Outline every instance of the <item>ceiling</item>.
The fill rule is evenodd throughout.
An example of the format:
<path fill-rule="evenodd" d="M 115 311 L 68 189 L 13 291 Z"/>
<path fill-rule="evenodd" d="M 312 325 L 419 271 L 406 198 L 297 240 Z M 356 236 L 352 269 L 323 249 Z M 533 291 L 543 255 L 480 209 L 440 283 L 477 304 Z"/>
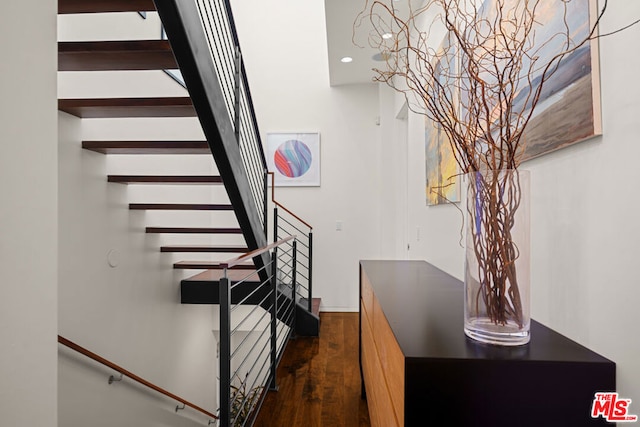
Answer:
<path fill-rule="evenodd" d="M 374 75 L 373 68 L 383 66 L 384 62 L 375 61 L 372 57 L 380 52 L 368 46 L 367 35 L 371 29 L 367 19 L 362 20 L 362 25 L 356 29 L 354 35 L 354 22 L 365 6 L 367 0 L 325 0 L 325 10 L 329 65 L 330 79 L 331 86 L 354 84 L 371 83 Z M 406 7 L 407 0 L 393 0 L 394 6 L 398 8 Z M 351 63 L 342 63 L 340 59 L 346 56 L 353 58 Z M 354 39 L 358 46 L 354 44 Z"/>

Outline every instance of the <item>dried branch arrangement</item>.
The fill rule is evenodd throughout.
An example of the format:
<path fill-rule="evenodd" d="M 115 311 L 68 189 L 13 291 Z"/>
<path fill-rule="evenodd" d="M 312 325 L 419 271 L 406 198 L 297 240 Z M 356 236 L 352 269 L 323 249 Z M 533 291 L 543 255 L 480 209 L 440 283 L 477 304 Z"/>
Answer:
<path fill-rule="evenodd" d="M 578 30 L 570 28 L 571 7 L 588 0 L 565 0 L 556 2 L 548 0 L 429 0 L 415 9 L 409 0 L 409 11 L 401 16 L 391 0 L 366 0 L 366 7 L 356 21 L 355 34 L 367 20 L 373 30 L 368 35 L 368 42 L 381 52 L 387 63 L 384 68 L 374 70 L 376 79 L 407 95 L 411 110 L 426 116 L 440 125 L 449 138 L 457 161 L 463 173 L 487 169 L 516 169 L 521 161 L 524 130 L 530 120 L 539 101 L 544 85 L 558 68 L 560 61 L 596 37 L 595 30 L 607 6 L 606 0 L 593 25 Z M 538 14 L 548 13 L 548 3 L 559 4 L 564 29 L 551 33 L 544 31 Z M 433 34 L 445 34 L 445 44 L 437 46 L 442 38 Z"/>
<path fill-rule="evenodd" d="M 410 109 L 436 122 L 447 136 L 456 160 L 463 174 L 470 174 L 467 209 L 472 221 L 472 245 L 476 260 L 475 307 L 495 325 L 515 324 L 519 328 L 528 327 L 528 310 L 523 309 L 515 264 L 521 253 L 511 234 L 522 197 L 517 169 L 522 160 L 526 140 L 523 133 L 541 99 L 544 85 L 558 69 L 560 62 L 596 37 L 596 28 L 607 6 L 607 0 L 591 24 L 582 22 L 580 28 L 572 27 L 572 9 L 577 3 L 588 4 L 588 0 L 426 0 L 414 8 L 410 0 L 408 12 L 398 13 L 392 0 L 366 0 L 366 6 L 354 24 L 354 34 L 369 24 L 373 30 L 367 35 L 369 43 L 380 51 L 387 67 L 375 70 L 376 79 L 405 94 Z M 551 32 L 542 24 L 551 4 L 560 23 Z M 444 34 L 445 42 L 437 47 Z"/>

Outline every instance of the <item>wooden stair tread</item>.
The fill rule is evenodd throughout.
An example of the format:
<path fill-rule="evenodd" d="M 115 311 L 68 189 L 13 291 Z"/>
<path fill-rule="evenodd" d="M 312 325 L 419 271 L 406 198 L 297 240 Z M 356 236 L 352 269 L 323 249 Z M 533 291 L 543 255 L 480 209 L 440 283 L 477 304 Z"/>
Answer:
<path fill-rule="evenodd" d="M 156 11 L 155 6 L 152 0 L 69 0 L 58 0 L 58 14 L 86 13 L 124 12 L 150 11 Z"/>
<path fill-rule="evenodd" d="M 196 113 L 190 97 L 159 97 L 155 98 L 96 98 L 58 99 L 58 109 L 62 111 L 80 118 L 115 118 L 138 117 L 195 117 Z"/>
<path fill-rule="evenodd" d="M 201 227 L 146 227 L 146 233 L 162 233 L 185 234 L 241 234 L 242 230 L 239 228 L 223 228 Z"/>
<path fill-rule="evenodd" d="M 167 245 L 160 248 L 162 252 L 180 252 L 203 253 L 242 253 L 249 252 L 249 248 L 245 246 L 229 245 L 219 245 L 215 246 L 207 245 Z"/>
<path fill-rule="evenodd" d="M 224 275 L 224 271 L 212 269 L 197 274 L 182 281 L 183 282 L 202 282 L 203 284 L 210 283 L 217 283 Z M 247 270 L 231 269 L 227 271 L 227 277 L 232 281 L 240 281 L 246 278 L 247 280 L 253 282 L 259 282 L 260 280 L 257 275 L 253 274 Z"/>
<path fill-rule="evenodd" d="M 214 269 L 221 270 L 222 268 L 219 262 L 213 261 L 181 261 L 174 263 L 174 269 Z M 254 264 L 250 262 L 245 263 L 241 263 L 231 268 L 234 270 L 254 270 L 255 268 Z"/>
<path fill-rule="evenodd" d="M 222 178 L 219 176 L 197 175 L 192 176 L 174 175 L 108 175 L 108 182 L 124 184 L 205 184 L 222 184 Z"/>
<path fill-rule="evenodd" d="M 206 141 L 82 141 L 82 148 L 88 150 L 104 154 L 206 154 L 211 155 L 210 149 Z"/>
<path fill-rule="evenodd" d="M 135 40 L 131 41 L 106 41 L 58 42 L 58 71 L 102 71 L 125 70 L 155 70 L 178 69 L 170 44 L 167 40 Z"/>
<path fill-rule="evenodd" d="M 131 203 L 128 207 L 132 210 L 190 210 L 199 211 L 203 210 L 222 211 L 233 211 L 233 206 L 229 204 L 182 204 L 152 203 Z"/>
<path fill-rule="evenodd" d="M 319 316 L 320 310 L 321 298 L 312 298 L 311 303 L 311 313 L 317 316 Z M 306 309 L 308 306 L 308 299 L 306 298 L 302 298 L 297 302 L 300 304 Z"/>

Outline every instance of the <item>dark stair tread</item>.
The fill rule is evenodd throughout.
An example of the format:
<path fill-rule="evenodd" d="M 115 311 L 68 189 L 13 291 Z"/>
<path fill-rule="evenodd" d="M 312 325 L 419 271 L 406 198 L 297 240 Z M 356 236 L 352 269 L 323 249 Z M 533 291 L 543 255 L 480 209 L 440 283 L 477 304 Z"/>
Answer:
<path fill-rule="evenodd" d="M 58 0 L 58 14 L 85 13 L 125 12 L 150 11 L 156 11 L 155 6 L 152 0 Z"/>
<path fill-rule="evenodd" d="M 182 284 L 187 282 L 192 283 L 197 282 L 203 284 L 209 284 L 218 283 L 223 276 L 224 278 L 224 270 L 211 269 L 182 280 Z M 255 283 L 260 282 L 259 278 L 254 274 L 251 271 L 239 269 L 229 269 L 227 272 L 227 277 L 233 282 L 244 280 L 250 281 Z M 255 266 L 253 270 L 255 273 Z"/>
<path fill-rule="evenodd" d="M 209 270 L 192 277 L 181 281 L 181 304 L 219 304 L 220 280 L 223 276 L 224 272 L 220 270 Z M 257 274 L 244 270 L 227 270 L 227 277 L 236 284 L 230 296 L 231 304 L 239 304 L 258 305 L 269 303 L 268 299 L 269 287 L 259 287 L 261 282 Z"/>
<path fill-rule="evenodd" d="M 178 252 L 185 253 L 183 252 L 198 253 L 244 253 L 250 251 L 246 246 L 228 245 L 219 245 L 215 246 L 207 245 L 167 245 L 160 248 L 162 252 Z"/>
<path fill-rule="evenodd" d="M 220 262 L 212 261 L 180 261 L 175 263 L 174 264 L 174 269 L 213 269 L 222 270 L 222 267 L 220 266 Z M 241 263 L 231 268 L 237 270 L 251 270 L 255 269 L 254 263 L 248 262 L 246 263 Z"/>
<path fill-rule="evenodd" d="M 174 69 L 178 68 L 168 40 L 135 40 L 131 41 L 88 41 L 58 42 L 58 71 L 101 71 L 124 70 L 153 70 Z"/>
<path fill-rule="evenodd" d="M 242 230 L 239 228 L 226 228 L 204 227 L 146 227 L 146 233 L 160 233 L 183 234 L 241 234 Z"/>
<path fill-rule="evenodd" d="M 222 179 L 220 176 L 198 175 L 189 176 L 177 175 L 108 175 L 108 182 L 124 184 L 222 184 Z"/>
<path fill-rule="evenodd" d="M 177 204 L 155 203 L 131 203 L 128 207 L 132 210 L 182 210 L 205 211 L 209 210 L 214 211 L 233 211 L 233 206 L 229 204 Z"/>
<path fill-rule="evenodd" d="M 196 113 L 190 97 L 158 97 L 154 98 L 92 98 L 58 99 L 58 109 L 62 111 L 80 118 L 115 118 L 138 117 L 195 117 Z"/>
<path fill-rule="evenodd" d="M 104 154 L 206 154 L 211 155 L 210 149 L 206 141 L 83 141 L 81 146 L 85 149 Z"/>

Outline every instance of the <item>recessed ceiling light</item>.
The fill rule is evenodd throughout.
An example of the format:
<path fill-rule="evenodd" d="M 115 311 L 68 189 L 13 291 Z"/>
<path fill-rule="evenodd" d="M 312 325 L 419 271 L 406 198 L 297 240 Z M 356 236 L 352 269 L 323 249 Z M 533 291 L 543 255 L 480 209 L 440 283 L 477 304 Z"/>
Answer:
<path fill-rule="evenodd" d="M 349 63 L 353 61 L 353 58 L 348 56 L 344 56 L 346 57 L 341 58 L 341 62 L 345 63 Z"/>
<path fill-rule="evenodd" d="M 394 36 L 390 33 L 384 33 L 383 35 L 382 33 L 382 38 L 385 39 L 389 39 L 393 37 Z"/>

